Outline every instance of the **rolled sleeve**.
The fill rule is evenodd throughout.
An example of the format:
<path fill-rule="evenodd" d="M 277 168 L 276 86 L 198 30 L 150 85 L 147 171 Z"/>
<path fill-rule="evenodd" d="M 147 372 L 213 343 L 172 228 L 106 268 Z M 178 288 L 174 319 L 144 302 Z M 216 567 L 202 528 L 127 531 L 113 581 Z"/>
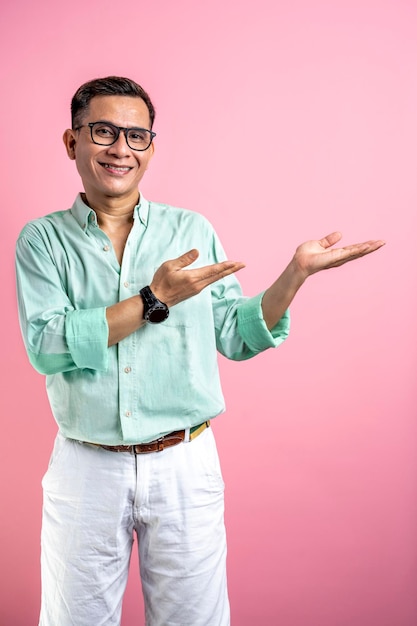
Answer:
<path fill-rule="evenodd" d="M 106 371 L 108 364 L 108 326 L 105 313 L 106 311 L 105 307 L 85 310 L 75 310 L 67 313 L 65 323 L 65 332 L 67 344 L 73 360 L 76 366 L 81 369 L 85 368 L 102 371 Z"/>
<path fill-rule="evenodd" d="M 264 292 L 243 302 L 242 302 L 237 311 L 239 332 L 246 345 L 255 353 L 257 353 L 269 348 L 278 346 L 288 337 L 290 328 L 290 315 L 288 309 L 283 316 L 271 330 L 268 329 L 263 317 L 261 305 Z"/>

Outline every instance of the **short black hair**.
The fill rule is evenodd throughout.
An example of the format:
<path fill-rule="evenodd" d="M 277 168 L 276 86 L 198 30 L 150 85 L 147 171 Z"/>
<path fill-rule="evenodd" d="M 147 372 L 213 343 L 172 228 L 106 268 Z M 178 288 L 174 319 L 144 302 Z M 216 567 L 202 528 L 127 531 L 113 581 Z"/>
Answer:
<path fill-rule="evenodd" d="M 147 92 L 138 84 L 129 78 L 114 76 L 109 77 L 94 79 L 85 83 L 78 88 L 71 101 L 71 114 L 72 128 L 75 129 L 80 125 L 82 116 L 88 111 L 90 102 L 95 96 L 118 95 L 141 98 L 145 103 L 148 109 L 150 118 L 150 129 L 152 129 L 155 117 L 155 109 Z"/>

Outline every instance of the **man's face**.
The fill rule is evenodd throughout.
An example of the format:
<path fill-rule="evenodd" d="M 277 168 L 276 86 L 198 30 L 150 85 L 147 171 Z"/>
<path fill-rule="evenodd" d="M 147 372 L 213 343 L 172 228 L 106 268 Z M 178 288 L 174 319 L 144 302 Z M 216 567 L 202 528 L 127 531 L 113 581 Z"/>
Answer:
<path fill-rule="evenodd" d="M 130 204 L 137 202 L 138 194 L 138 186 L 147 168 L 154 151 L 153 143 L 146 151 L 134 151 L 127 145 L 125 135 L 121 132 L 116 142 L 110 146 L 97 145 L 91 140 L 90 128 L 85 125 L 91 122 L 106 121 L 120 127 L 150 129 L 150 121 L 148 109 L 145 103 L 141 98 L 124 96 L 97 96 L 92 99 L 88 109 L 81 121 L 83 125 L 78 131 L 70 130 L 65 131 L 63 139 L 66 146 L 68 155 L 71 159 L 75 159 L 77 168 L 82 180 L 88 201 L 92 207 L 111 198 L 119 200 L 123 203 Z"/>

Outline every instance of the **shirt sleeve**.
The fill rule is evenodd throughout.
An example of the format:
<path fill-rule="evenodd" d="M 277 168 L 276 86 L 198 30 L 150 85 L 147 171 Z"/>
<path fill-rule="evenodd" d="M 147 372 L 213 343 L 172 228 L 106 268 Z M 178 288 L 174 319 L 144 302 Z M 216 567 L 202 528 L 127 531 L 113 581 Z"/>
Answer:
<path fill-rule="evenodd" d="M 52 374 L 84 368 L 105 371 L 108 363 L 108 328 L 104 306 L 85 310 L 76 309 L 67 294 L 57 268 L 43 241 L 40 233 L 31 236 L 25 235 L 24 230 L 17 242 L 16 251 L 16 274 L 19 317 L 23 338 L 30 362 L 36 370 L 43 374 Z"/>
<path fill-rule="evenodd" d="M 232 360 L 246 360 L 269 348 L 278 346 L 288 337 L 290 328 L 290 317 L 288 309 L 275 326 L 270 331 L 264 320 L 261 306 L 264 292 L 250 298 L 243 296 L 240 284 L 235 275 L 231 275 L 213 285 L 212 290 L 212 301 L 215 323 L 217 348 L 221 354 Z M 213 232 L 213 254 L 214 262 L 225 260 L 226 256 L 217 235 Z"/>

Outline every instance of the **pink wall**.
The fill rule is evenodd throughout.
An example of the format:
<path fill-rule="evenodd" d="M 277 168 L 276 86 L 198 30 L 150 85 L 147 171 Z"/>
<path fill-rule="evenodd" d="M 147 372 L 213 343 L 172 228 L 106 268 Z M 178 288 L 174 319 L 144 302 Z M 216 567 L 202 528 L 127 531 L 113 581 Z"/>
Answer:
<path fill-rule="evenodd" d="M 242 364 L 220 361 L 229 410 L 215 425 L 227 487 L 230 589 L 234 626 L 414 626 L 417 622 L 417 584 L 416 315 L 417 4 L 406 0 L 225 0 L 79 1 L 64 4 L 51 0 L 6 0 L 2 5 L 1 51 L 3 62 L 1 86 L 2 197 L 1 416 L 5 425 L 0 459 L 2 481 L 0 623 L 15 626 L 35 625 L 39 606 L 39 540 L 42 478 L 56 429 L 44 394 L 44 380 L 29 367 L 22 347 L 16 317 L 13 266 L 14 241 L 25 221 L 47 212 L 68 207 L 80 186 L 74 166 L 65 155 L 60 136 L 69 123 L 68 104 L 78 84 L 93 77 L 115 73 L 133 76 L 148 89 L 157 104 L 156 155 L 142 189 L 148 197 L 201 211 L 214 223 L 231 258 L 243 259 L 248 267 L 239 274 L 246 292 L 252 295 L 271 282 L 300 242 L 340 228 L 347 243 L 370 238 L 386 238 L 388 245 L 370 258 L 311 278 L 292 307 L 293 331 L 285 346 Z M 136 615 L 141 603 L 135 566 L 125 599 L 123 626 L 144 624 Z"/>

